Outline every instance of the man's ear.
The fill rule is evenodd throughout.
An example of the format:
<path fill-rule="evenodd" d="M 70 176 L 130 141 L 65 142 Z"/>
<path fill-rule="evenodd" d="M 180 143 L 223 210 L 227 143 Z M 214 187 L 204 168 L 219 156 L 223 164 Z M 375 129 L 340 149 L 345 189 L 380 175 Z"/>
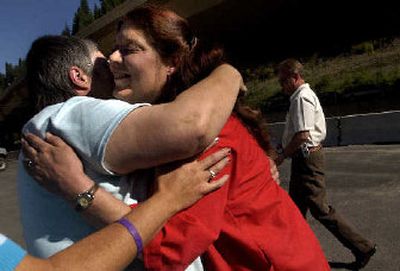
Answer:
<path fill-rule="evenodd" d="M 83 70 L 76 66 L 72 66 L 69 71 L 69 76 L 71 81 L 74 85 L 75 86 L 75 90 L 78 96 L 87 96 L 90 91 L 91 84 L 91 80 L 90 78 Z"/>
<path fill-rule="evenodd" d="M 297 82 L 303 78 L 299 75 L 301 74 L 295 73 L 293 76 L 293 77 L 295 80 L 295 82 Z"/>

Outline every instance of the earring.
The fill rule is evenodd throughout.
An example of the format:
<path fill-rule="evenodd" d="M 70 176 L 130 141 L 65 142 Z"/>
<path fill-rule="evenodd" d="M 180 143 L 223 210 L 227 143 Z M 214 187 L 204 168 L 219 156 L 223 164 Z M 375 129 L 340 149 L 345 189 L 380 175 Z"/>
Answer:
<path fill-rule="evenodd" d="M 168 67 L 167 71 L 167 75 L 170 75 L 174 73 L 175 69 L 175 67 Z"/>

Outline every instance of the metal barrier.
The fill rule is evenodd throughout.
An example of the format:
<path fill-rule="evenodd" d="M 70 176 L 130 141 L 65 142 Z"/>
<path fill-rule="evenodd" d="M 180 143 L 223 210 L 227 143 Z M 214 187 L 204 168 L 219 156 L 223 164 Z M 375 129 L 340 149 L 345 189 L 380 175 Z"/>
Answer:
<path fill-rule="evenodd" d="M 400 111 L 387 111 L 387 112 L 363 114 L 326 118 L 327 130 L 327 136 L 324 142 L 325 146 L 357 145 L 364 144 L 377 144 L 400 143 Z M 273 143 L 277 143 L 281 142 L 284 126 L 284 122 L 278 122 L 269 124 L 269 130 Z"/>
<path fill-rule="evenodd" d="M 0 147 L 0 171 L 5 170 L 7 166 L 6 160 L 7 154 L 7 150 L 4 148 Z"/>

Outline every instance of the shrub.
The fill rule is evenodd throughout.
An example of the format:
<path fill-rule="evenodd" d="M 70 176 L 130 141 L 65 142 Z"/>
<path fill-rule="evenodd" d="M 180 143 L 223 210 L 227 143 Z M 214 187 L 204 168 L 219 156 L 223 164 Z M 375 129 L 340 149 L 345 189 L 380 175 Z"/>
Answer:
<path fill-rule="evenodd" d="M 305 67 L 305 78 L 316 92 L 320 94 L 329 93 L 336 93 L 333 97 L 337 97 L 342 93 L 362 90 L 379 89 L 383 90 L 400 85 L 400 39 L 395 40 L 389 39 L 382 39 L 378 41 L 370 41 L 354 46 L 354 50 L 361 50 L 355 54 L 348 56 L 340 56 L 325 60 L 318 58 L 316 53 L 312 56 L 304 63 Z M 270 99 L 274 100 L 280 92 L 280 87 L 274 74 L 274 64 L 267 64 L 258 66 L 252 69 L 248 68 L 244 73 L 249 92 L 245 100 L 249 105 L 261 108 L 268 107 L 272 109 Z M 380 45 L 374 48 L 374 42 Z M 390 41 L 391 46 L 388 45 Z"/>

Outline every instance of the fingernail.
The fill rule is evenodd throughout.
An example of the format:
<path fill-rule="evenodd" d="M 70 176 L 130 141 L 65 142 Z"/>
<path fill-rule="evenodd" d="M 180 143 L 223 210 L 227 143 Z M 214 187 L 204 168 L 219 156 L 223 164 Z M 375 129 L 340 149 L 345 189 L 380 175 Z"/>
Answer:
<path fill-rule="evenodd" d="M 229 156 L 225 156 L 222 161 L 226 163 L 227 165 L 231 160 Z"/>

